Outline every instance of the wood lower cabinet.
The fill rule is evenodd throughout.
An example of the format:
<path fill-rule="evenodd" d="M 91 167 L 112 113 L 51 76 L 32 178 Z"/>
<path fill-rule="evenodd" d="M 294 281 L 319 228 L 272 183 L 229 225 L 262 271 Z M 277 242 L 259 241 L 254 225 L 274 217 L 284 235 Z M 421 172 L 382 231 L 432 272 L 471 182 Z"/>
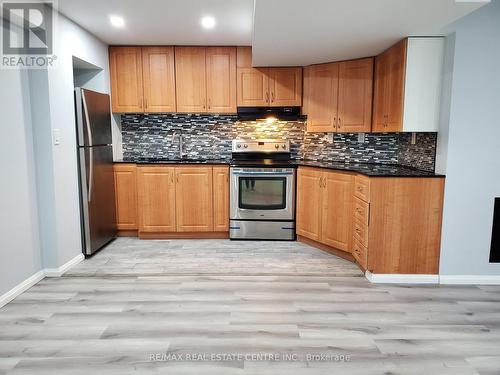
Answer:
<path fill-rule="evenodd" d="M 120 113 L 131 112 L 143 112 L 143 94 L 142 59 L 141 47 L 109 47 L 109 54 L 110 73 L 111 89 L 112 111 Z"/>
<path fill-rule="evenodd" d="M 176 230 L 179 232 L 206 232 L 213 231 L 213 198 L 212 171 L 212 167 L 199 167 L 195 166 L 191 167 L 175 167 L 176 182 L 175 186 L 176 208 Z"/>
<path fill-rule="evenodd" d="M 114 164 L 113 168 L 114 170 L 115 194 L 116 218 L 117 229 L 124 231 L 138 229 L 138 221 L 137 210 L 138 206 L 137 197 L 137 169 L 135 164 Z"/>
<path fill-rule="evenodd" d="M 214 218 L 214 231 L 221 232 L 225 232 L 229 230 L 229 167 L 225 166 L 213 167 L 213 196 Z"/>
<path fill-rule="evenodd" d="M 322 200 L 322 190 L 321 186 L 322 178 L 322 171 L 317 169 L 307 168 L 299 168 L 297 174 L 297 200 L 296 231 L 297 234 L 319 242 L 321 235 L 321 222 Z"/>
<path fill-rule="evenodd" d="M 115 175 L 116 205 L 119 230 L 127 231 L 131 230 L 138 231 L 139 237 L 150 238 L 161 238 L 163 234 L 178 238 L 192 235 L 193 237 L 214 236 L 218 238 L 226 237 L 229 229 L 229 167 L 224 165 L 218 166 L 205 166 L 189 165 L 177 166 L 120 164 L 114 164 Z"/>
<path fill-rule="evenodd" d="M 350 174 L 319 169 L 301 167 L 298 171 L 297 196 L 297 234 L 343 251 L 350 252 L 352 216 L 352 196 L 353 176 Z"/>
<path fill-rule="evenodd" d="M 170 232 L 176 230 L 176 202 L 174 176 L 174 168 L 162 166 L 139 166 L 137 178 L 138 194 L 139 232 Z"/>
<path fill-rule="evenodd" d="M 323 172 L 323 183 L 321 223 L 321 242 L 328 245 L 344 251 L 350 252 L 351 246 L 352 199 L 353 177 L 351 174 L 345 174 L 338 172 Z"/>
<path fill-rule="evenodd" d="M 445 179 L 439 177 L 431 178 L 403 177 L 369 177 L 355 173 L 331 171 L 319 168 L 299 167 L 297 175 L 297 235 L 313 241 L 315 245 L 321 248 L 344 250 L 339 255 L 350 253 L 362 268 L 376 274 L 437 274 L 439 270 L 439 257 L 444 187 Z"/>

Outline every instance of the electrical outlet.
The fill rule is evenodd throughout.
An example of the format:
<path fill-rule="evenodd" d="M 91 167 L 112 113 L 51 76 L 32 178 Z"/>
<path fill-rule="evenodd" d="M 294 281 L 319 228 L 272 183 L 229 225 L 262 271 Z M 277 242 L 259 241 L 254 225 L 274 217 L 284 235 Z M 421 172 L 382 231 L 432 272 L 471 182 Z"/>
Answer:
<path fill-rule="evenodd" d="M 411 145 L 415 145 L 416 143 L 416 134 L 414 131 L 411 135 Z"/>
<path fill-rule="evenodd" d="M 327 137 L 328 143 L 332 144 L 334 141 L 334 134 L 332 133 L 328 133 Z"/>
<path fill-rule="evenodd" d="M 58 145 L 60 145 L 61 141 L 61 133 L 60 129 L 53 129 L 52 132 L 53 140 L 53 144 L 57 146 Z"/>
<path fill-rule="evenodd" d="M 365 133 L 358 133 L 358 142 L 360 143 L 364 143 L 365 141 Z"/>

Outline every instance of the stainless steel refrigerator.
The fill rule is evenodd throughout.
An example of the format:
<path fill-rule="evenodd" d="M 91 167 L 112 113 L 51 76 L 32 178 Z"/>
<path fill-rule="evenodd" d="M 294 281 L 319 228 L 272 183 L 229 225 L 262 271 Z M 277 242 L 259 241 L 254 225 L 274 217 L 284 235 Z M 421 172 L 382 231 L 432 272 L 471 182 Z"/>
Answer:
<path fill-rule="evenodd" d="M 112 145 L 110 99 L 108 95 L 80 88 L 75 88 L 75 101 L 77 132 L 78 158 L 80 182 L 80 198 L 83 253 L 88 256 L 99 250 L 116 237 L 116 225 Z"/>

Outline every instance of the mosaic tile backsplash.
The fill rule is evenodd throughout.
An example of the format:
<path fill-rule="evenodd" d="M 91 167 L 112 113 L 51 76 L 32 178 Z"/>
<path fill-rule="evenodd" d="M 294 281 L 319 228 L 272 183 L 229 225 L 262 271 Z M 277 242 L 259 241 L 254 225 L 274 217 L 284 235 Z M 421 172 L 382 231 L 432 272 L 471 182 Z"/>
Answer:
<path fill-rule="evenodd" d="M 132 161 L 139 158 L 159 158 L 178 159 L 179 139 L 175 134 L 182 134 L 184 157 L 191 159 L 229 159 L 231 155 L 231 142 L 233 138 L 272 139 L 289 139 L 291 144 L 292 157 L 296 159 L 307 159 L 321 161 L 332 161 L 398 164 L 434 172 L 437 133 L 417 133 L 416 143 L 411 145 L 411 133 L 366 133 L 364 142 L 358 142 L 358 134 L 333 134 L 333 142 L 329 133 L 306 133 L 304 121 L 280 121 L 270 124 L 252 121 L 240 122 L 235 115 L 164 114 L 126 114 L 121 116 L 123 159 Z"/>

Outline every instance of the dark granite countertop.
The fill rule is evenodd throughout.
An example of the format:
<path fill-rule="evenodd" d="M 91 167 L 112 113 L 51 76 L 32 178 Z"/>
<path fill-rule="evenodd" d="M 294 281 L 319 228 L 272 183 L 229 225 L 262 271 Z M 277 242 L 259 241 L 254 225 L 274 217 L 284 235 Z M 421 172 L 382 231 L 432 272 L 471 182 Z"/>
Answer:
<path fill-rule="evenodd" d="M 380 164 L 370 163 L 353 163 L 331 162 L 325 162 L 306 160 L 296 160 L 295 163 L 300 166 L 305 166 L 330 169 L 355 172 L 371 177 L 440 177 L 442 178 L 446 176 L 431 172 L 420 170 L 414 168 L 397 165 Z"/>
<path fill-rule="evenodd" d="M 115 160 L 114 163 L 125 163 L 148 164 L 218 164 L 229 165 L 232 161 L 228 159 L 173 159 L 151 158 L 135 158 L 133 159 L 119 160 Z"/>
<path fill-rule="evenodd" d="M 420 170 L 414 168 L 397 165 L 380 164 L 370 163 L 354 163 L 332 162 L 327 162 L 308 160 L 293 160 L 292 163 L 297 166 L 304 166 L 329 169 L 335 170 L 348 171 L 362 174 L 371 177 L 438 177 L 442 178 L 446 176 L 431 172 Z M 114 163 L 158 164 L 214 164 L 229 165 L 233 162 L 228 159 L 178 159 L 144 158 L 139 158 L 135 159 L 117 160 Z"/>

